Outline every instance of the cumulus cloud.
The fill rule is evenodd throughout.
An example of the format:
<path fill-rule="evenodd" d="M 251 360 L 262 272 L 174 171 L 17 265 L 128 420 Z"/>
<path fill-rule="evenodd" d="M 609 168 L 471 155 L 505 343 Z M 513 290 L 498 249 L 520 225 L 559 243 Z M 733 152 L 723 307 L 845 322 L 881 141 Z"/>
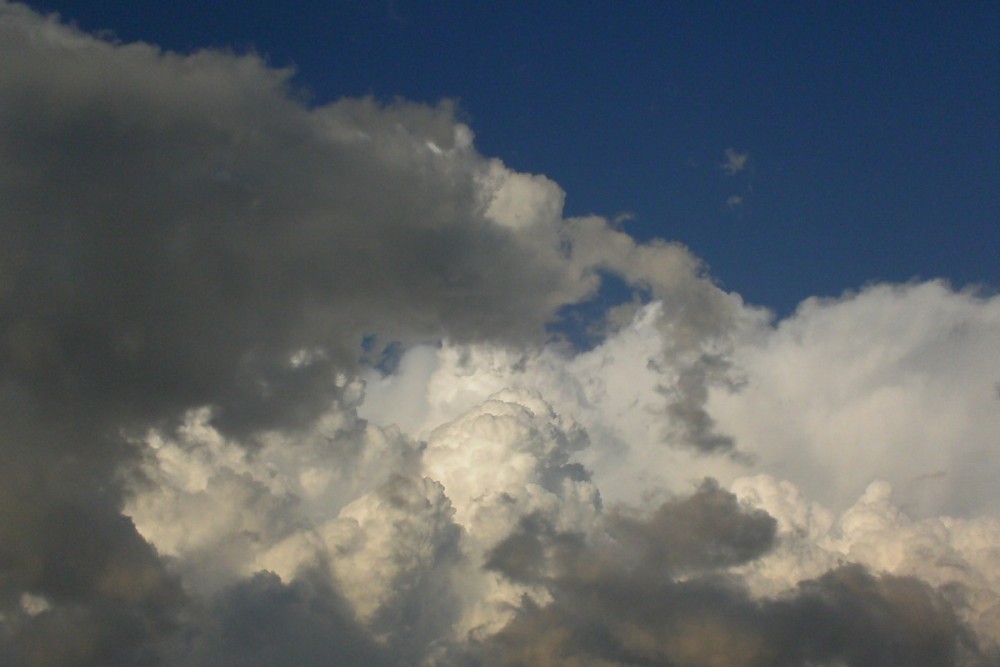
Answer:
<path fill-rule="evenodd" d="M 552 602 L 543 605 L 527 602 L 510 624 L 478 650 L 485 664 L 578 665 L 816 665 L 992 665 L 941 594 L 916 578 L 873 575 L 857 564 L 838 567 L 814 579 L 801 580 L 790 594 L 756 601 L 737 581 L 725 576 L 719 568 L 751 561 L 771 548 L 775 535 L 775 520 L 762 511 L 740 508 L 734 496 L 708 481 L 690 497 L 665 503 L 648 518 L 608 517 L 605 538 L 563 533 L 546 526 L 526 525 L 497 548 L 489 564 L 514 579 L 529 577 L 545 580 L 553 592 Z"/>
<path fill-rule="evenodd" d="M 1000 624 L 1000 557 L 996 548 L 1000 522 L 994 515 L 965 519 L 945 516 L 916 520 L 900 509 L 893 498 L 893 487 L 885 481 L 874 481 L 853 504 L 839 515 L 803 497 L 799 489 L 787 481 L 779 481 L 766 474 L 735 480 L 732 491 L 746 504 L 769 513 L 778 521 L 778 540 L 775 550 L 741 570 L 744 579 L 758 595 L 780 595 L 792 589 L 802 580 L 818 576 L 842 563 L 852 562 L 875 571 L 916 578 L 936 588 L 964 621 L 988 642 L 997 637 Z"/>
<path fill-rule="evenodd" d="M 1000 375 L 1000 358 L 991 352 L 1000 333 L 1000 299 L 970 291 L 955 292 L 942 282 L 933 281 L 904 285 L 876 285 L 834 300 L 807 299 L 794 315 L 760 337 L 739 347 L 734 362 L 742 369 L 746 383 L 741 392 L 711 391 L 708 409 L 720 427 L 757 455 L 763 471 L 807 487 L 813 498 L 842 511 L 876 478 L 891 482 L 906 508 L 915 516 L 996 514 L 1000 506 L 988 480 L 1000 473 L 1000 461 L 995 454 L 1000 418 L 994 384 Z"/>
<path fill-rule="evenodd" d="M 0 429 L 0 663 L 14 665 L 698 665 L 997 665 L 1000 531 L 994 494 L 999 301 L 934 283 L 872 287 L 833 301 L 810 300 L 782 323 L 718 287 L 688 248 L 664 240 L 640 243 L 602 217 L 564 218 L 559 185 L 479 154 L 452 105 L 382 104 L 366 99 L 307 105 L 288 72 L 248 54 L 163 52 L 153 45 L 112 43 L 4 1 L 0 11 Z M 595 339 L 576 347 L 550 326 L 595 297 L 606 280 L 617 281 L 627 296 L 593 322 Z M 723 170 L 737 174 L 749 158 L 730 150 Z"/>

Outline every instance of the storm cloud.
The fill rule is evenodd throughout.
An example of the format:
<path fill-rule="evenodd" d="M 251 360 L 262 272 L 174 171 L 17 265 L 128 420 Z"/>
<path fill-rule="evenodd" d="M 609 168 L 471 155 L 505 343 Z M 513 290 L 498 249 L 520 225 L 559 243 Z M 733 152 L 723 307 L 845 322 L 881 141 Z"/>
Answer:
<path fill-rule="evenodd" d="M 988 472 L 996 470 L 999 300 L 935 283 L 871 287 L 836 301 L 809 301 L 782 323 L 715 284 L 701 261 L 680 243 L 640 243 L 602 216 L 563 218 L 563 190 L 545 176 L 519 173 L 479 152 L 457 106 L 351 99 L 312 104 L 289 70 L 274 68 L 259 56 L 210 50 L 181 54 L 91 35 L 18 4 L 0 2 L 0 662 L 14 666 L 87 665 L 997 665 L 1000 630 L 1000 526 Z M 593 344 L 577 346 L 560 334 L 573 308 L 589 303 L 612 280 L 628 294 L 593 320 Z"/>
<path fill-rule="evenodd" d="M 815 579 L 802 580 L 794 590 L 775 598 L 755 599 L 724 568 L 751 561 L 769 550 L 775 542 L 775 520 L 759 510 L 740 509 L 734 496 L 708 480 L 690 497 L 664 503 L 646 519 L 607 517 L 607 535 L 589 537 L 555 532 L 531 521 L 495 549 L 487 565 L 513 578 L 535 577 L 546 580 L 553 597 L 546 605 L 528 600 L 511 623 L 489 641 L 479 658 L 486 664 L 547 665 L 851 665 L 987 665 L 994 659 L 980 654 L 970 631 L 964 627 L 944 597 L 916 578 L 872 575 L 859 565 L 842 565 Z"/>

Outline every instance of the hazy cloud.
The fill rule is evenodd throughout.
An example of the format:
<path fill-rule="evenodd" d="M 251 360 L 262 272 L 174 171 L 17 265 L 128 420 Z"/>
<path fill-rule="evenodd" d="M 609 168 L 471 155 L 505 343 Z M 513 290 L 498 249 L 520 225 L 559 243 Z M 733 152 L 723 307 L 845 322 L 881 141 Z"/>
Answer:
<path fill-rule="evenodd" d="M 720 165 L 724 173 L 731 176 L 743 171 L 746 167 L 749 157 L 749 153 L 740 153 L 735 148 L 729 147 L 724 152 L 725 161 Z"/>

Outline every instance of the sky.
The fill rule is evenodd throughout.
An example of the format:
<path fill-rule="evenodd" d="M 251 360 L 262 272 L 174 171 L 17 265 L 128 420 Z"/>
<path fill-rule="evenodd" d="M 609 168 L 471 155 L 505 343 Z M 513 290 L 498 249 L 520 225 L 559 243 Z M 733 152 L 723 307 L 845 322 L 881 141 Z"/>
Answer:
<path fill-rule="evenodd" d="M 0 3 L 0 664 L 16 667 L 114 665 L 528 667 L 994 667 L 1000 664 L 1000 298 L 996 290 L 998 12 L 991 4 L 873 10 L 848 3 L 799 10 L 707 4 L 356 4 Z"/>

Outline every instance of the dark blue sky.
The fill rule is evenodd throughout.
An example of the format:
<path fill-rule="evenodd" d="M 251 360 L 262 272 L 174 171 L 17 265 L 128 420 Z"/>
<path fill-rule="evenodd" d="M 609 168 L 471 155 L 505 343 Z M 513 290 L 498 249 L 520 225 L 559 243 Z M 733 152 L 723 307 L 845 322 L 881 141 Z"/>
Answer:
<path fill-rule="evenodd" d="M 273 65 L 297 68 L 297 82 L 319 102 L 360 94 L 430 102 L 454 97 L 477 136 L 479 150 L 519 170 L 546 174 L 567 190 L 567 214 L 633 215 L 624 228 L 639 238 L 661 237 L 685 243 L 706 260 L 723 286 L 784 314 L 809 295 L 834 296 L 872 281 L 943 277 L 958 285 L 1000 282 L 1000 2 L 922 3 L 502 2 L 256 2 L 238 3 L 48 0 L 29 3 L 39 10 L 56 11 L 86 30 L 108 30 L 124 41 L 145 40 L 179 52 L 212 46 L 263 53 Z M 742 170 L 729 176 L 722 168 L 727 148 L 748 157 Z"/>

